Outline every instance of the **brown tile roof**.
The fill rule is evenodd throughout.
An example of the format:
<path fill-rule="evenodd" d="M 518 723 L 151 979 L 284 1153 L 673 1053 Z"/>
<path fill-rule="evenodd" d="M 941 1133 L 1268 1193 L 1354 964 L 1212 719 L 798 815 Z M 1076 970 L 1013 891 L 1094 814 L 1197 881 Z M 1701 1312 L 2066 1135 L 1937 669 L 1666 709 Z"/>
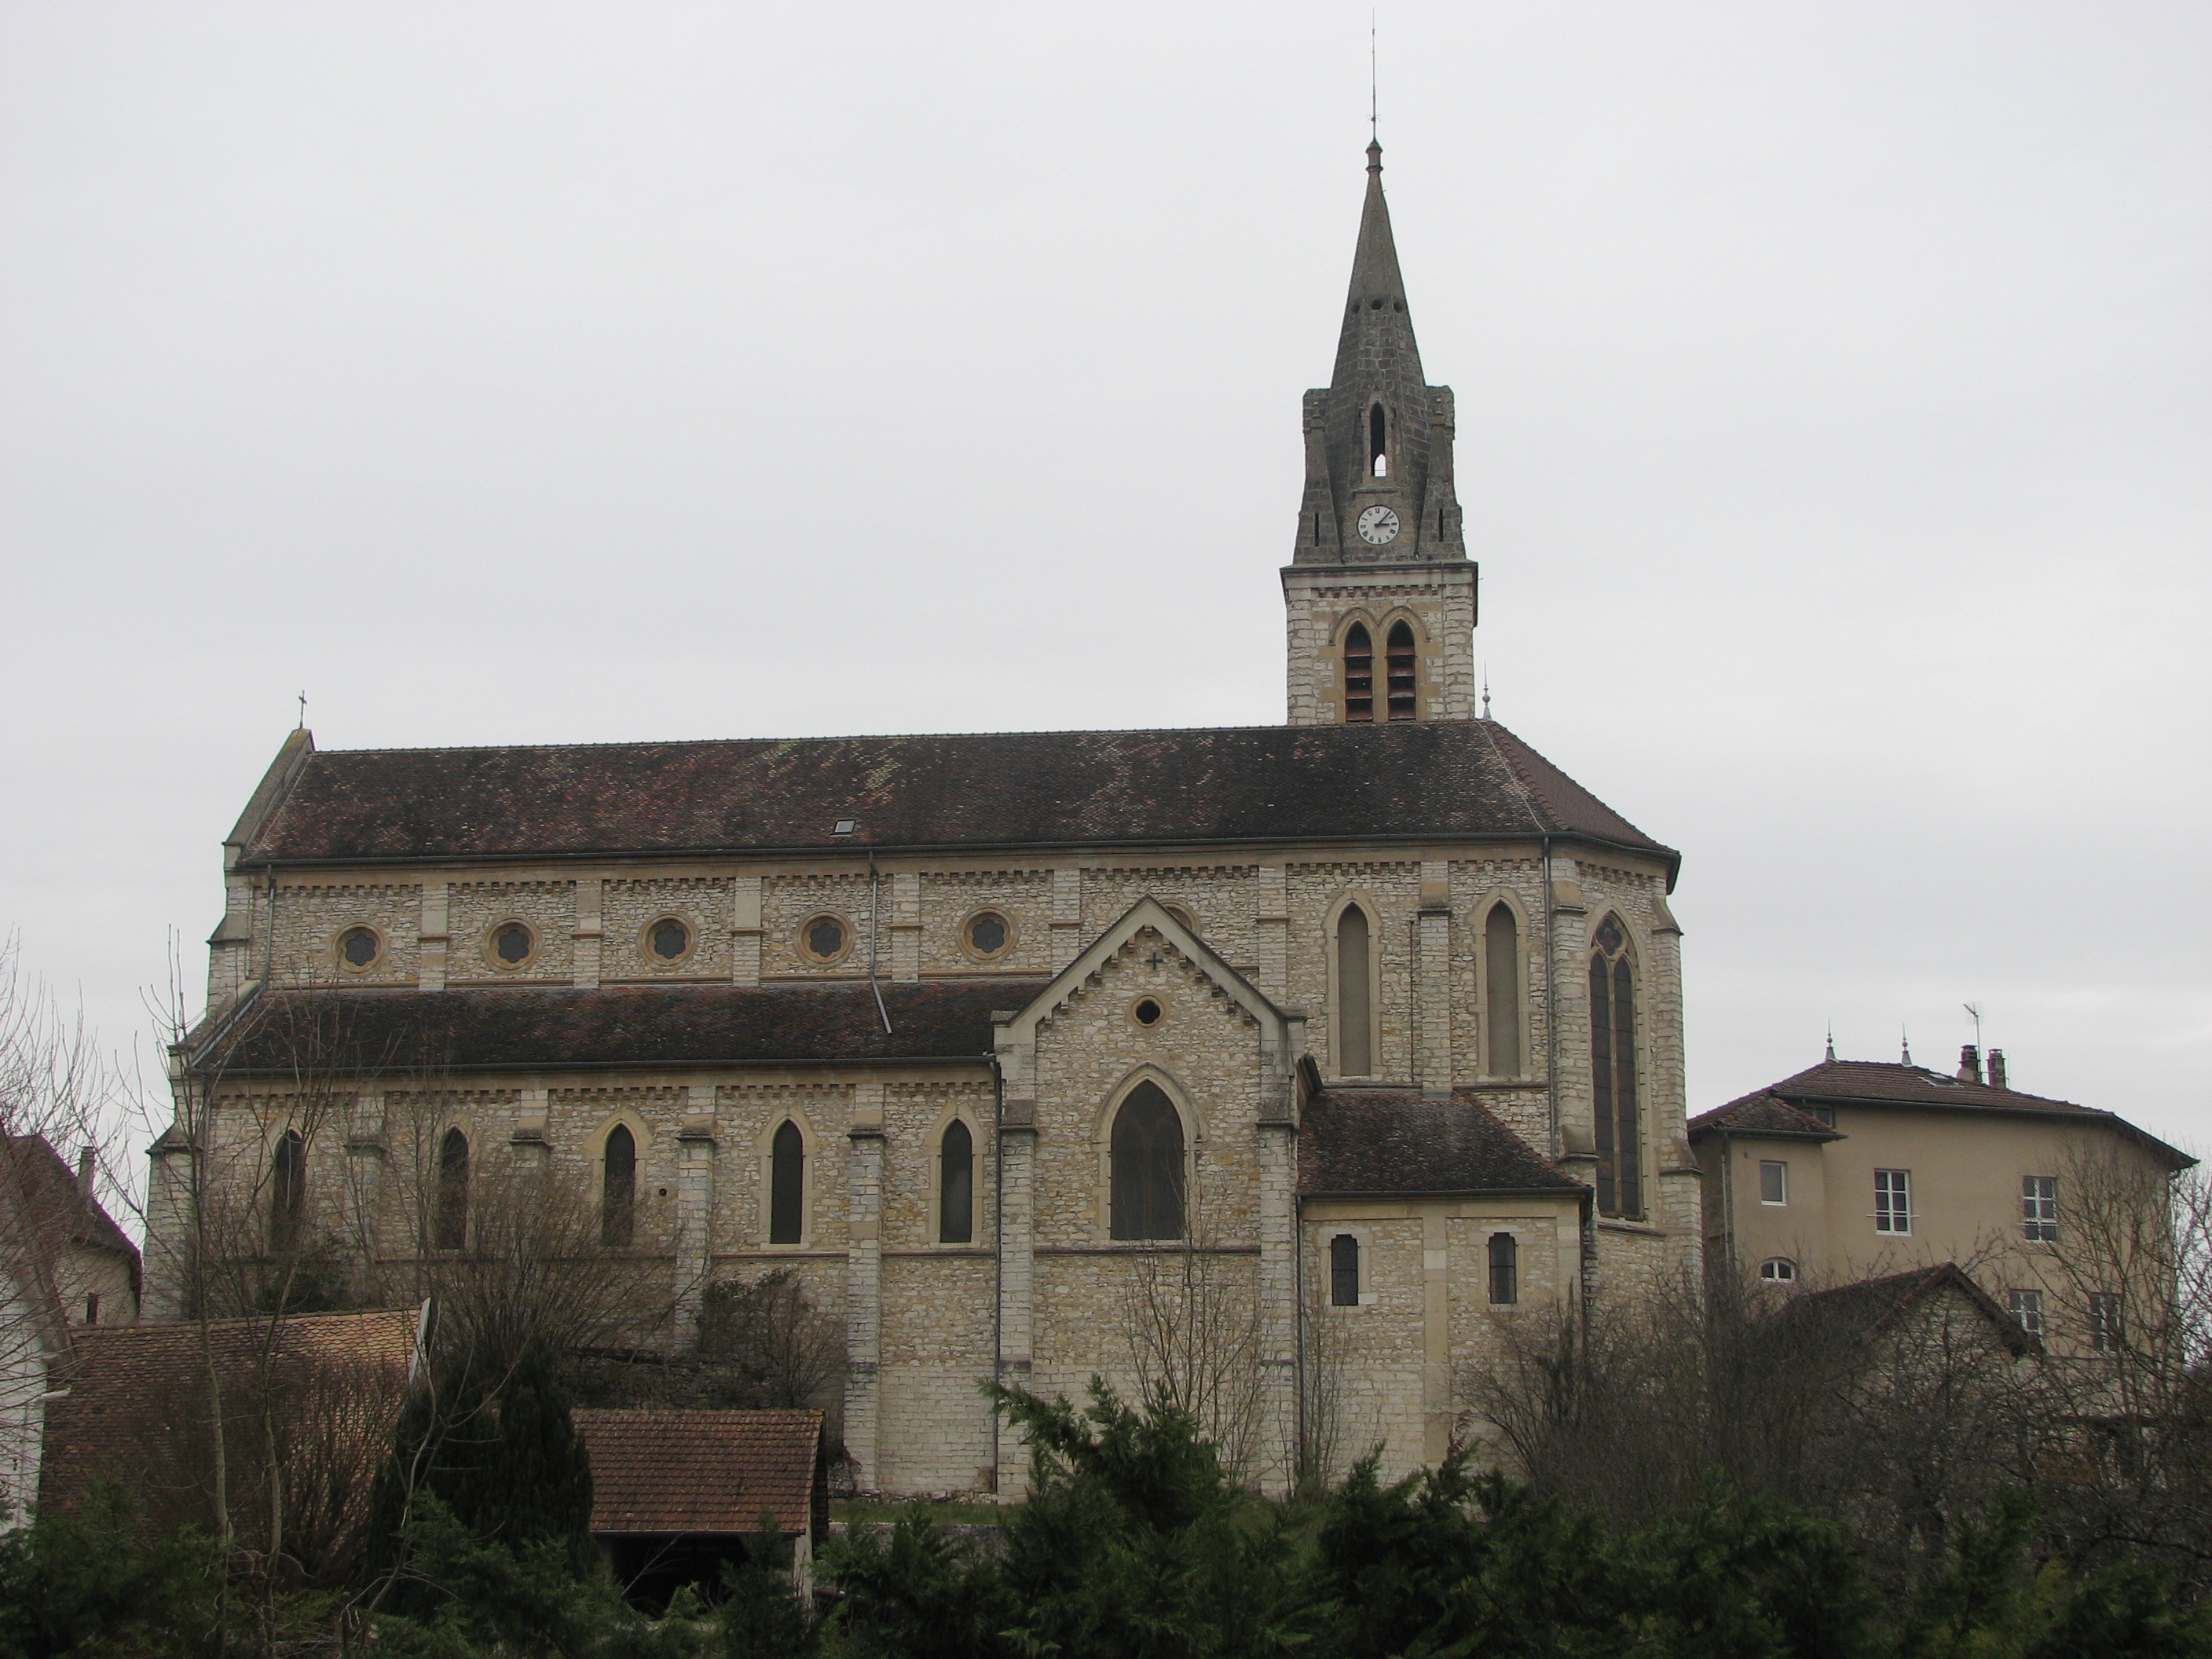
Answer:
<path fill-rule="evenodd" d="M 590 1455 L 593 1490 L 592 1530 L 596 1534 L 754 1533 L 764 1510 L 787 1534 L 816 1529 L 822 1413 L 813 1411 L 730 1411 L 578 1409 L 572 1417 Z"/>
<path fill-rule="evenodd" d="M 2109 1111 L 1963 1079 L 1915 1065 L 1854 1060 L 1826 1060 L 1693 1119 L 1692 1129 L 1764 1097 L 1776 1097 L 1796 1106 L 1808 1103 L 1915 1107 L 1939 1109 L 2073 1118 L 2110 1125 L 2133 1137 L 2174 1167 L 2185 1167 L 2195 1160 Z"/>
<path fill-rule="evenodd" d="M 1692 1138 L 1712 1131 L 1825 1139 L 1844 1138 L 1815 1117 L 1773 1095 L 1760 1092 L 1691 1118 L 1687 1127 Z"/>
<path fill-rule="evenodd" d="M 155 1522 L 209 1521 L 208 1374 L 197 1324 L 176 1322 L 81 1328 L 74 1334 L 72 1357 L 53 1380 L 67 1392 L 48 1403 L 41 1481 L 41 1501 L 68 1509 L 81 1500 L 96 1477 L 112 1474 L 141 1493 Z M 387 1452 L 390 1425 L 408 1380 L 420 1315 L 419 1309 L 291 1316 L 272 1326 L 268 1318 L 212 1321 L 207 1329 L 228 1413 L 235 1420 L 255 1421 L 264 1344 L 272 1342 L 268 1377 L 277 1395 L 296 1407 L 325 1391 L 343 1401 L 343 1414 L 356 1424 L 362 1457 L 370 1466 Z M 253 1448 L 233 1447 L 233 1501 L 250 1502 Z"/>
<path fill-rule="evenodd" d="M 86 1197 L 79 1187 L 76 1174 L 43 1136 L 0 1137 L 13 1158 L 21 1199 L 32 1211 L 34 1225 L 49 1226 L 69 1241 L 128 1257 L 136 1280 L 140 1256 L 139 1249 L 96 1199 Z"/>
<path fill-rule="evenodd" d="M 856 849 L 864 845 L 938 848 L 1520 838 L 1544 832 L 1577 835 L 1650 853 L 1674 866 L 1677 859 L 1495 722 L 1450 721 L 1322 726 L 732 740 L 447 750 L 332 751 L 307 756 L 271 811 L 250 831 L 244 862 L 336 862 Z M 836 822 L 860 819 L 859 838 L 835 837 Z"/>
<path fill-rule="evenodd" d="M 2041 1344 L 1954 1262 L 1946 1262 L 1795 1296 L 1786 1304 L 1780 1317 L 1786 1322 L 1812 1321 L 1853 1342 L 1863 1343 L 1880 1335 L 1947 1290 L 1964 1297 L 1988 1323 L 1995 1334 L 2017 1355 L 2041 1352 Z"/>
<path fill-rule="evenodd" d="M 1428 1100 L 1418 1091 L 1337 1087 L 1308 1103 L 1299 1136 L 1299 1187 L 1302 1194 L 1338 1195 L 1527 1192 L 1581 1192 L 1587 1189 L 1540 1158 L 1494 1115 L 1474 1091 L 1456 1091 L 1448 1100 Z"/>
<path fill-rule="evenodd" d="M 750 987 L 709 985 L 446 991 L 320 991 L 272 994 L 226 1040 L 226 1067 L 235 1073 L 289 1072 L 296 1053 L 337 1069 L 477 1069 L 815 1062 L 902 1062 L 980 1060 L 992 1051 L 991 1012 L 1024 1006 L 1047 981 L 997 978 L 879 985 L 894 1030 L 884 1034 L 873 994 L 865 981 Z"/>

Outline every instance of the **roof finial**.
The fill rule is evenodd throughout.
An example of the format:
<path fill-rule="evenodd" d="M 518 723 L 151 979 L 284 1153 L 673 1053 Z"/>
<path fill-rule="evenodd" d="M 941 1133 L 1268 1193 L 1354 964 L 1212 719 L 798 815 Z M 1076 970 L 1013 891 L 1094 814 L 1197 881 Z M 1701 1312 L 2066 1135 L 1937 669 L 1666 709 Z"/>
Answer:
<path fill-rule="evenodd" d="M 299 714 L 296 729 L 304 729 L 307 702 L 307 695 L 303 690 L 298 694 Z"/>
<path fill-rule="evenodd" d="M 1909 1046 L 1909 1032 L 1902 1024 L 1900 1029 L 1901 1051 L 1901 1063 L 1906 1066 L 1911 1066 L 1913 1062 Z"/>
<path fill-rule="evenodd" d="M 1833 1042 L 1832 1021 L 1828 1023 L 1825 1057 L 1827 1063 L 1835 1063 L 1837 1057 Z"/>
<path fill-rule="evenodd" d="M 1491 720 L 1491 697 L 1487 675 L 1486 662 L 1484 666 L 1481 697 L 1482 710 L 1481 718 L 1485 720 Z"/>
<path fill-rule="evenodd" d="M 1379 117 L 1379 83 L 1377 73 L 1377 17 L 1380 8 L 1370 8 L 1370 144 L 1368 150 L 1370 171 L 1380 171 Z"/>

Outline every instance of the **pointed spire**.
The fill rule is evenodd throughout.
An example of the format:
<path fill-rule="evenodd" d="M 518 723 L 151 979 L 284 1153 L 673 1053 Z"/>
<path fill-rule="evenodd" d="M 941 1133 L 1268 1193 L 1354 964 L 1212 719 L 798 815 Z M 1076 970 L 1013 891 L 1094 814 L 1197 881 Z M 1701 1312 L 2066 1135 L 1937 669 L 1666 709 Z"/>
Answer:
<path fill-rule="evenodd" d="M 1382 185 L 1382 147 L 1374 141 L 1366 148 L 1368 179 L 1348 295 L 1348 311 L 1380 313 L 1401 320 L 1406 316 L 1405 293 L 1388 205 Z M 1348 314 L 1337 365 L 1337 381 L 1341 384 L 1347 364 L 1343 348 L 1358 337 L 1358 318 Z M 1402 338 L 1390 341 L 1412 355 L 1418 377 L 1418 357 L 1409 322 L 1401 322 L 1389 332 Z"/>

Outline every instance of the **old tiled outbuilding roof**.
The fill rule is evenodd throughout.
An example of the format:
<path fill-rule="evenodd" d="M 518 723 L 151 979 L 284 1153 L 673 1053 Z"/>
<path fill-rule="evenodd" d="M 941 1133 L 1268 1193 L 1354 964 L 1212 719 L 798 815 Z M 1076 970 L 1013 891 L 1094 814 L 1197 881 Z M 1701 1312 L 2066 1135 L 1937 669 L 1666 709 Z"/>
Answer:
<path fill-rule="evenodd" d="M 731 1411 L 578 1409 L 573 1421 L 590 1455 L 593 1493 L 591 1529 L 596 1534 L 752 1534 L 766 1512 L 784 1534 L 826 1531 L 826 1486 L 820 1459 L 822 1413 L 805 1410 Z"/>
<path fill-rule="evenodd" d="M 474 749 L 311 752 L 286 759 L 271 800 L 241 821 L 244 863 L 338 863 L 843 850 L 866 846 L 941 849 L 1361 841 L 1425 842 L 1571 835 L 1650 854 L 1674 868 L 1678 855 L 1642 833 L 1495 721 L 1446 721 L 1306 726 L 705 741 Z M 858 836 L 836 836 L 839 820 L 858 820 Z"/>
<path fill-rule="evenodd" d="M 1769 1092 L 1751 1095 L 1692 1118 L 1687 1126 L 1691 1137 L 1717 1131 L 1780 1137 L 1829 1139 L 1844 1138 L 1817 1118 Z"/>
<path fill-rule="evenodd" d="M 1955 1263 L 1948 1261 L 1800 1295 L 1791 1298 L 1781 1316 L 1789 1322 L 1815 1322 L 1825 1330 L 1855 1343 L 1864 1344 L 1892 1330 L 1916 1312 L 1934 1308 L 1946 1294 L 1962 1299 L 2009 1350 L 2021 1356 L 2040 1352 L 2043 1346 Z"/>
<path fill-rule="evenodd" d="M 210 1484 L 208 1367 L 196 1322 L 82 1328 L 73 1334 L 71 1357 L 52 1378 L 63 1392 L 47 1403 L 41 1502 L 66 1509 L 80 1502 L 97 1477 L 112 1474 L 140 1493 L 151 1519 L 164 1525 L 186 1519 L 207 1526 Z M 265 1347 L 268 1381 L 276 1396 L 293 1408 L 307 1409 L 316 1400 L 343 1403 L 339 1415 L 358 1434 L 360 1458 L 369 1469 L 388 1451 L 389 1431 L 410 1373 L 422 1311 L 405 1310 L 289 1316 L 272 1325 L 269 1318 L 211 1321 L 207 1334 L 227 1412 L 240 1421 L 256 1421 Z M 252 1478 L 234 1448 L 234 1504 L 255 1489 Z"/>
<path fill-rule="evenodd" d="M 224 1069 L 241 1074 L 294 1070 L 296 1057 L 332 1069 L 492 1069 L 778 1063 L 979 1061 L 992 1051 L 991 1012 L 1020 1008 L 1044 987 L 1040 979 L 995 979 L 879 984 L 893 1030 L 884 1033 L 873 992 L 866 981 L 761 986 L 692 985 L 422 992 L 367 990 L 283 993 L 268 996 L 224 1042 Z"/>
<path fill-rule="evenodd" d="M 1457 1090 L 1449 1098 L 1429 1100 L 1418 1090 L 1336 1088 L 1312 1099 L 1304 1110 L 1299 1139 L 1299 1188 L 1305 1195 L 1417 1194 L 1528 1192 L 1582 1193 L 1586 1188 L 1540 1158 L 1494 1115 L 1474 1091 Z"/>
<path fill-rule="evenodd" d="M 98 1200 L 82 1191 L 76 1174 L 43 1136 L 0 1137 L 13 1160 L 16 1183 L 11 1196 L 27 1207 L 33 1229 L 47 1231 L 57 1242 L 66 1241 L 126 1257 L 136 1285 L 139 1267 L 140 1251 Z"/>

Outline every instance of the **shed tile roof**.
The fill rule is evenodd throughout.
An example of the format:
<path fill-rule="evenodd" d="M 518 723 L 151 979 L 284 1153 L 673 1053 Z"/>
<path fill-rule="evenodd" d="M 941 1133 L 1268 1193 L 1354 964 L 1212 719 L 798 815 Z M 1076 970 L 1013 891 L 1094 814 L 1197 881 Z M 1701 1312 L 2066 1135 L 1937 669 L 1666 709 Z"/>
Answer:
<path fill-rule="evenodd" d="M 486 1068 L 978 1060 L 992 1052 L 991 1012 L 1023 1007 L 1044 987 L 1043 980 L 988 979 L 880 985 L 893 1030 L 884 1034 L 872 988 L 864 981 L 748 987 L 714 985 L 416 991 L 353 990 L 287 993 L 269 996 L 225 1042 L 225 1066 L 234 1072 L 290 1071 L 295 1053 L 341 1069 Z"/>
<path fill-rule="evenodd" d="M 1334 1088 L 1310 1102 L 1304 1115 L 1299 1143 L 1299 1186 L 1304 1194 L 1356 1194 L 1583 1191 L 1583 1186 L 1542 1159 L 1498 1119 L 1474 1091 L 1455 1091 L 1449 1099 L 1431 1100 L 1411 1090 Z"/>
<path fill-rule="evenodd" d="M 818 1411 L 729 1411 L 579 1409 L 573 1413 L 574 1425 L 590 1455 L 593 1491 L 591 1530 L 596 1534 L 756 1533 L 764 1510 L 785 1534 L 807 1532 L 812 1528 L 822 1422 Z"/>
<path fill-rule="evenodd" d="M 727 740 L 533 747 L 319 752 L 304 758 L 274 809 L 251 830 L 243 860 L 337 862 L 883 848 L 1037 847 L 1099 844 L 1472 839 L 1572 833 L 1677 860 L 1503 726 L 1487 720 L 1320 726 Z M 859 839 L 834 836 L 835 823 L 852 817 L 863 824 Z"/>
<path fill-rule="evenodd" d="M 43 1136 L 0 1137 L 14 1158 L 18 1189 L 23 1202 L 32 1209 L 34 1226 L 52 1228 L 57 1235 L 74 1243 L 128 1257 L 135 1277 L 141 1253 L 98 1200 L 85 1195 L 79 1187 L 76 1173 Z"/>
<path fill-rule="evenodd" d="M 1954 1262 L 1947 1261 L 1790 1297 L 1780 1316 L 1785 1322 L 1817 1322 L 1822 1328 L 1857 1343 L 1868 1342 L 1891 1329 L 1916 1310 L 1930 1306 L 1947 1291 L 1965 1300 L 2015 1355 L 2039 1352 L 2043 1346 Z"/>
<path fill-rule="evenodd" d="M 1751 1095 L 1692 1118 L 1687 1127 L 1691 1136 L 1713 1131 L 1831 1139 L 1844 1138 L 1811 1115 L 1769 1093 Z"/>

